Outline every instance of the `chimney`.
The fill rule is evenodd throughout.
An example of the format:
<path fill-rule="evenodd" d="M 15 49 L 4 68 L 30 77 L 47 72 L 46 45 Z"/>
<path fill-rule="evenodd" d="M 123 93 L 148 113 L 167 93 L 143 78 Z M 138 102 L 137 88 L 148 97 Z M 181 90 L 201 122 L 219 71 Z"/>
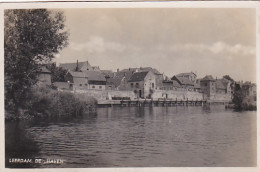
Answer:
<path fill-rule="evenodd" d="M 130 68 L 129 66 L 129 70 L 130 72 Z"/>
<path fill-rule="evenodd" d="M 78 65 L 78 61 L 77 59 L 76 70 L 77 72 L 79 70 Z"/>
<path fill-rule="evenodd" d="M 119 68 L 118 67 L 117 72 L 119 72 Z"/>

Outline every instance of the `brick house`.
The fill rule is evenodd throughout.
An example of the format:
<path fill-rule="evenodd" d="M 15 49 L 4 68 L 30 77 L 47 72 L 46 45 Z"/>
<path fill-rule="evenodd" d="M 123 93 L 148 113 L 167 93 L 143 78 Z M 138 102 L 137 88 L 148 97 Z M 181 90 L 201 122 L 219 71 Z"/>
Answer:
<path fill-rule="evenodd" d="M 154 73 L 150 71 L 144 71 L 140 72 L 135 72 L 128 81 L 129 89 L 133 91 L 134 91 L 138 98 L 151 98 L 152 93 L 155 88 L 156 90 L 156 77 Z"/>

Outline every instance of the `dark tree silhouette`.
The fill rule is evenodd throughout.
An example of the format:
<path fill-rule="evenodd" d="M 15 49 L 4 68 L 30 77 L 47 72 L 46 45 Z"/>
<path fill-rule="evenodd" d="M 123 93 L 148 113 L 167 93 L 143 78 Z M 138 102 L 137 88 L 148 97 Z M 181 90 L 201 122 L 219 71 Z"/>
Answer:
<path fill-rule="evenodd" d="M 7 109 L 12 107 L 14 111 L 23 106 L 27 99 L 27 94 L 32 86 L 37 82 L 37 77 L 41 64 L 51 61 L 60 50 L 67 45 L 68 33 L 65 29 L 65 25 L 64 24 L 65 18 L 62 12 L 52 11 L 44 9 L 17 9 L 13 10 L 4 10 L 4 49 L 5 95 L 5 104 Z"/>

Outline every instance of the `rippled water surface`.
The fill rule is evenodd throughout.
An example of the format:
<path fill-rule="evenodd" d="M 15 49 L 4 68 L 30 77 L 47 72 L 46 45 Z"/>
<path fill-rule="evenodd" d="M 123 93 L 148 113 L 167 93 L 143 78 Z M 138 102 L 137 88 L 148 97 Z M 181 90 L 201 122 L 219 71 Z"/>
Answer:
<path fill-rule="evenodd" d="M 24 167 L 119 167 L 155 167 L 164 166 L 169 167 L 222 166 L 256 166 L 256 112 L 235 112 L 219 107 L 211 107 L 210 109 L 201 107 L 128 107 L 98 108 L 97 113 L 78 117 L 50 119 L 41 119 L 28 122 L 6 122 L 6 167 L 21 167 L 21 165 L 7 162 L 9 158 L 44 158 L 61 159 L 65 160 L 63 164 L 59 165 L 51 164 L 30 164 L 22 165 Z"/>

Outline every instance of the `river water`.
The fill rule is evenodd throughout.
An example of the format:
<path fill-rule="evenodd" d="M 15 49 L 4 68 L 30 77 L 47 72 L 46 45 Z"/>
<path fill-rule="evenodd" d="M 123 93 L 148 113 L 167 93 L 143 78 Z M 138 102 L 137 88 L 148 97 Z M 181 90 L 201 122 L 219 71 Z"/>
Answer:
<path fill-rule="evenodd" d="M 256 111 L 235 112 L 219 106 L 203 107 L 182 107 L 124 107 L 98 108 L 96 113 L 77 117 L 48 119 L 39 119 L 31 121 L 15 122 L 6 122 L 5 126 L 6 158 L 6 167 L 38 167 L 42 168 L 51 167 L 63 168 L 61 167 L 78 167 L 82 168 L 89 167 L 192 167 L 202 166 L 203 167 L 256 166 Z M 30 158 L 34 160 L 36 158 L 49 159 L 60 159 L 64 161 L 60 164 L 42 163 L 12 163 L 8 161 L 13 158 Z"/>

